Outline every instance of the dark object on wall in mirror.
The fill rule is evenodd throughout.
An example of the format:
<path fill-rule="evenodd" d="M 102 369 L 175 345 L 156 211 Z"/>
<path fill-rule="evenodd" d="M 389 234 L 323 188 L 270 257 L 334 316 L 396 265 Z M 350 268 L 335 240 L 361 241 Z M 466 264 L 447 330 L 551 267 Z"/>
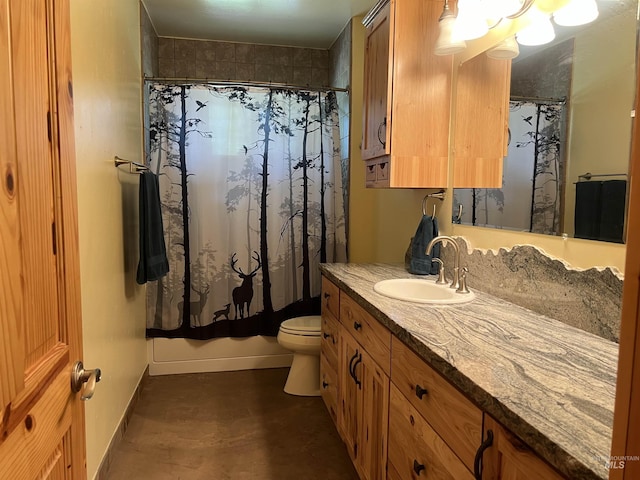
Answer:
<path fill-rule="evenodd" d="M 624 211 L 626 195 L 626 180 L 610 180 L 608 181 L 586 181 L 576 183 L 575 230 L 575 237 L 578 238 L 611 242 L 623 243 L 624 223 Z"/>

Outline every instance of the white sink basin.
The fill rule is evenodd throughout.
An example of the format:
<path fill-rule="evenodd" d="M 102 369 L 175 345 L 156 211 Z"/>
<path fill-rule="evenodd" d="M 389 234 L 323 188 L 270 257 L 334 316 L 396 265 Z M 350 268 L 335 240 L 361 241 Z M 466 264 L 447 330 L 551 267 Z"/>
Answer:
<path fill-rule="evenodd" d="M 458 293 L 447 285 L 441 285 L 435 284 L 433 280 L 419 279 L 391 279 L 378 282 L 374 286 L 374 291 L 382 295 L 392 298 L 400 300 L 419 303 L 438 304 L 456 304 L 469 302 L 475 298 L 475 294 L 473 292 L 465 294 Z"/>

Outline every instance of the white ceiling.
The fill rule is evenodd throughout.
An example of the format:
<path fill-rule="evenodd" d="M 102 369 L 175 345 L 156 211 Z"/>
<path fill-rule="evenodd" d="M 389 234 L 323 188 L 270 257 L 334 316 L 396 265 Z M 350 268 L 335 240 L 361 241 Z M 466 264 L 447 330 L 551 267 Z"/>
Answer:
<path fill-rule="evenodd" d="M 294 46 L 326 49 L 330 47 L 348 22 L 351 17 L 365 13 L 375 4 L 376 0 L 142 0 L 158 35 L 162 37 L 230 41 L 273 45 Z"/>

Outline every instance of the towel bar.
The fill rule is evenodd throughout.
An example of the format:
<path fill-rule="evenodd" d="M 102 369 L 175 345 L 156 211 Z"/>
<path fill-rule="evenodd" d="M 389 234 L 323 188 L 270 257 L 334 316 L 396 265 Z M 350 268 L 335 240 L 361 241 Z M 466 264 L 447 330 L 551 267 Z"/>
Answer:
<path fill-rule="evenodd" d="M 129 173 L 135 174 L 139 174 L 144 171 L 149 171 L 148 167 L 142 164 L 135 162 L 123 159 L 117 156 L 114 156 L 114 163 L 116 168 L 122 165 L 129 165 Z"/>

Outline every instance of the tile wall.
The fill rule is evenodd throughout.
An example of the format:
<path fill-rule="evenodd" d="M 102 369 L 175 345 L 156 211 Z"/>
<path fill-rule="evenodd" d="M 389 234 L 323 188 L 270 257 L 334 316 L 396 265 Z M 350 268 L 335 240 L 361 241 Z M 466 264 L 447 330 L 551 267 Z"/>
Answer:
<path fill-rule="evenodd" d="M 189 40 L 160 37 L 158 52 L 159 76 L 167 78 L 191 78 L 227 81 L 246 81 L 270 83 L 279 83 L 298 86 L 329 86 L 329 54 L 328 50 L 215 41 L 197 40 Z"/>

